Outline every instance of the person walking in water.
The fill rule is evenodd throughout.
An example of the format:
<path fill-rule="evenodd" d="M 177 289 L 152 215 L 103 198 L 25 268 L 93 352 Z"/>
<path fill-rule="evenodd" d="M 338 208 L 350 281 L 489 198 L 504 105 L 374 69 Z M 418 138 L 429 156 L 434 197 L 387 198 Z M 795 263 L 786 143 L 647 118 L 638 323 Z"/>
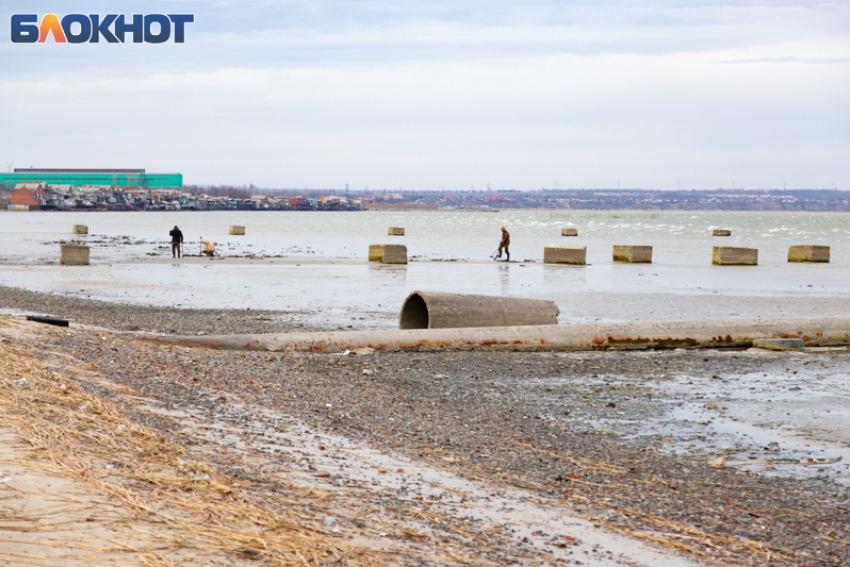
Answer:
<path fill-rule="evenodd" d="M 498 255 L 499 260 L 502 256 L 502 249 L 504 249 L 506 256 L 506 262 L 510 262 L 509 244 L 510 246 L 510 236 L 509 232 L 504 228 L 506 227 L 501 227 L 502 236 L 499 244 Z"/>
<path fill-rule="evenodd" d="M 183 234 L 179 228 L 180 227 L 176 226 L 170 231 L 171 241 L 171 246 L 172 254 L 173 258 L 179 258 L 182 256 L 181 251 L 181 246 L 183 242 Z"/>

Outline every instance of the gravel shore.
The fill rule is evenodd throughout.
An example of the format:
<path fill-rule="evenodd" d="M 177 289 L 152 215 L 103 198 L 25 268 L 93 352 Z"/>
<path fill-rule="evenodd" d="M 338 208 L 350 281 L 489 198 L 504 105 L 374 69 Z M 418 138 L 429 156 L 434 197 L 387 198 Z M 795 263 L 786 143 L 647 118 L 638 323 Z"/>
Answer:
<path fill-rule="evenodd" d="M 255 443 L 276 432 L 274 423 L 260 419 L 264 414 L 281 413 L 304 421 L 317 431 L 362 440 L 383 451 L 393 451 L 496 486 L 525 488 L 530 496 L 563 502 L 577 513 L 616 531 L 665 544 L 683 553 L 736 565 L 784 565 L 840 566 L 850 564 L 850 506 L 847 488 L 822 477 L 803 480 L 761 475 L 734 468 L 711 468 L 709 459 L 722 452 L 672 452 L 668 446 L 681 444 L 676 431 L 628 437 L 598 424 L 620 418 L 642 421 L 657 419 L 671 402 L 664 385 L 675 374 L 690 374 L 695 381 L 765 370 L 765 361 L 724 352 L 518 354 L 514 353 L 381 353 L 374 355 L 240 353 L 158 346 L 108 332 L 78 331 L 53 334 L 42 343 L 30 345 L 48 359 L 61 352 L 87 362 L 111 383 L 125 386 L 171 411 L 206 415 L 208 419 L 233 424 L 253 424 L 246 436 Z M 116 305 L 97 309 L 80 301 L 80 312 L 97 312 L 85 321 L 105 327 L 115 321 L 157 321 L 157 310 Z M 182 433 L 171 422 L 146 415 L 138 418 L 178 439 Z M 230 475 L 250 481 L 259 474 L 255 469 L 226 463 Z M 198 324 L 213 325 L 215 311 L 192 314 Z M 846 367 L 846 356 L 825 353 L 823 360 Z M 4 290 L 2 305 L 27 309 Z M 231 329 L 253 324 L 235 312 Z M 786 371 L 800 364 L 788 359 L 778 362 Z M 84 387 L 107 390 L 91 381 Z M 504 561 L 497 553 L 489 559 Z"/>
<path fill-rule="evenodd" d="M 263 311 L 212 309 L 182 309 L 133 305 L 87 299 L 58 294 L 37 292 L 0 285 L 0 309 L 72 320 L 76 323 L 115 330 L 178 334 L 222 334 L 267 333 L 290 331 L 309 331 L 317 329 L 299 320 L 305 313 L 268 310 Z"/>

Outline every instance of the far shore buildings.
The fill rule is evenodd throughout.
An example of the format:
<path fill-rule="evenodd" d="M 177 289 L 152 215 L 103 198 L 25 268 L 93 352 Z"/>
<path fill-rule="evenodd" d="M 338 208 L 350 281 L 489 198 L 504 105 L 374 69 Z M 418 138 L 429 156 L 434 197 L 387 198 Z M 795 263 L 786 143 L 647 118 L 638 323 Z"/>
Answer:
<path fill-rule="evenodd" d="M 46 210 L 114 210 L 121 211 L 158 210 L 163 211 L 198 210 L 356 210 L 361 208 L 361 201 L 334 196 L 309 199 L 302 197 L 291 199 L 280 196 L 254 195 L 247 199 L 193 193 L 183 187 L 183 174 L 152 174 L 143 169 L 53 169 L 17 168 L 11 173 L 0 173 L 0 208 L 15 211 Z"/>
<path fill-rule="evenodd" d="M 7 208 L 13 210 L 101 209 L 135 208 L 149 200 L 151 192 L 163 188 L 169 188 L 179 194 L 179 189 L 182 185 L 182 174 L 148 174 L 145 169 L 55 169 L 17 168 L 12 172 L 0 174 L 0 189 L 9 193 Z"/>
<path fill-rule="evenodd" d="M 20 183 L 43 183 L 52 186 L 63 185 L 80 186 L 84 185 L 122 187 L 141 187 L 145 188 L 158 187 L 181 187 L 183 183 L 182 174 L 176 173 L 147 173 L 145 169 L 69 169 L 31 168 L 16 168 L 10 173 L 0 173 L 0 186 L 15 186 Z"/>

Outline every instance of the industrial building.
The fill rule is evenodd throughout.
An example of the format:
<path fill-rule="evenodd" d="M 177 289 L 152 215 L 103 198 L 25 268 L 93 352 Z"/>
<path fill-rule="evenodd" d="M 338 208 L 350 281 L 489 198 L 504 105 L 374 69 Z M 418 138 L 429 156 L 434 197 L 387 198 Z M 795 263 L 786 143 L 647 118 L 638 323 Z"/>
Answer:
<path fill-rule="evenodd" d="M 13 173 L 0 173 L 0 187 L 13 188 L 19 183 L 43 183 L 53 186 L 57 185 L 88 186 L 132 187 L 148 188 L 165 187 L 181 187 L 183 181 L 181 173 L 146 173 L 146 169 L 51 169 L 15 168 Z"/>

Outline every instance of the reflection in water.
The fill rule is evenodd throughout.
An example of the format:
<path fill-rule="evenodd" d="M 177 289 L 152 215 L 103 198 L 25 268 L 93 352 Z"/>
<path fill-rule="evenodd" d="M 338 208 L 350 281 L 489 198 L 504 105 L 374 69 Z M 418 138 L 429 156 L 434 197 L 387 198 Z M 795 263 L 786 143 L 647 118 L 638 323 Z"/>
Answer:
<path fill-rule="evenodd" d="M 583 266 L 563 264 L 543 264 L 543 282 L 548 285 L 565 286 L 574 286 L 578 288 L 584 289 L 587 282 L 587 268 Z"/>
<path fill-rule="evenodd" d="M 498 275 L 500 287 L 501 295 L 506 296 L 510 296 L 510 266 L 506 265 L 498 265 Z"/>
<path fill-rule="evenodd" d="M 397 284 L 400 283 L 406 283 L 407 279 L 407 265 L 393 265 L 383 264 L 376 262 L 369 262 L 368 267 L 369 279 L 378 282 L 384 282 Z"/>

